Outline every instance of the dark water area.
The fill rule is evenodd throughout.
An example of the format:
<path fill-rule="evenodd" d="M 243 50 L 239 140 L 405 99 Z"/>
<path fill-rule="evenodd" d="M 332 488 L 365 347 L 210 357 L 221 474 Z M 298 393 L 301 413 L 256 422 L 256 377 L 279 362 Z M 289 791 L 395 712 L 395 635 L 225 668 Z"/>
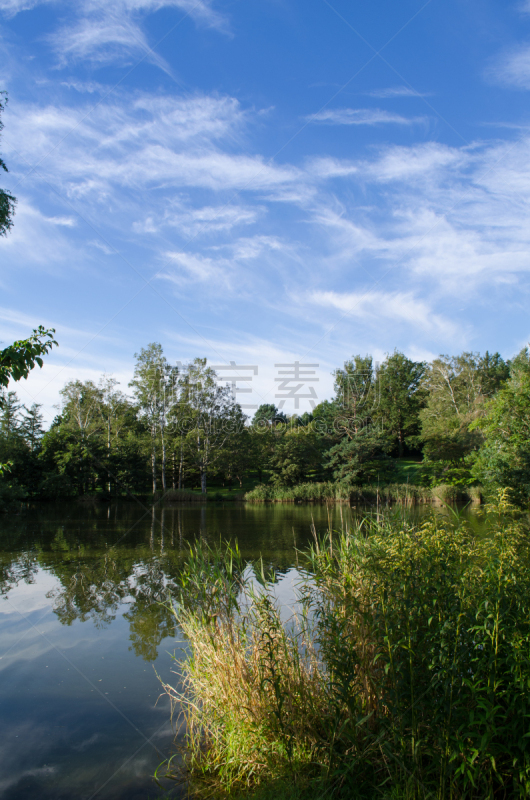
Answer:
<path fill-rule="evenodd" d="M 185 649 L 171 612 L 162 605 L 178 582 L 180 566 L 190 544 L 200 538 L 211 544 L 236 539 L 245 559 L 256 563 L 261 555 L 266 570 L 275 569 L 279 579 L 279 595 L 286 603 L 294 598 L 296 551 L 309 545 L 313 520 L 318 532 L 350 525 L 353 512 L 349 508 L 302 505 L 206 504 L 152 510 L 135 503 L 118 503 L 85 507 L 78 503 L 41 505 L 17 515 L 0 516 L 0 775 L 0 800 L 137 800 L 164 796 L 151 778 L 157 766 L 174 751 L 174 735 L 167 698 L 160 695 L 160 678 L 176 683 L 175 664 Z M 432 510 L 425 507 L 407 514 L 422 516 Z"/>

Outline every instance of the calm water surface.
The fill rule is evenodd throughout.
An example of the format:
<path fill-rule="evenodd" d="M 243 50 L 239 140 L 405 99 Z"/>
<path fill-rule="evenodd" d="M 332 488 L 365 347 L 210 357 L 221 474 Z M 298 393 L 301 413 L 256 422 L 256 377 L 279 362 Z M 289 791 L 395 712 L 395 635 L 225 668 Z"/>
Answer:
<path fill-rule="evenodd" d="M 176 682 L 171 655 L 184 652 L 172 616 L 160 604 L 178 581 L 179 566 L 189 544 L 200 537 L 214 544 L 221 538 L 237 539 L 244 558 L 255 561 L 262 555 L 266 567 L 276 569 L 280 579 L 280 594 L 286 602 L 293 597 L 295 546 L 302 548 L 309 542 L 312 518 L 319 532 L 328 528 L 328 511 L 324 506 L 215 504 L 158 509 L 153 513 L 132 502 L 93 507 L 72 503 L 40 506 L 16 516 L 0 515 L 0 736 L 0 800 L 93 800 L 128 800 L 156 798 L 162 794 L 151 778 L 156 766 L 174 751 L 167 698 L 160 697 L 159 677 Z M 351 521 L 351 510 L 335 508 L 329 512 L 336 528 Z"/>

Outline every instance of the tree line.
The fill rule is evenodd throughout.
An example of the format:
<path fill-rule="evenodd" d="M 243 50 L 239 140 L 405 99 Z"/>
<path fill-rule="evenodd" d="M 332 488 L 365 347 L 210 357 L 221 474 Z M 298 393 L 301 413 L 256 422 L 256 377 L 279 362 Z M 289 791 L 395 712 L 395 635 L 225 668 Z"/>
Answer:
<path fill-rule="evenodd" d="M 48 430 L 44 430 L 42 406 L 23 407 L 14 391 L 4 391 L 0 413 L 0 464 L 6 465 L 0 481 L 0 501 L 4 506 L 13 500 L 71 497 L 95 493 L 107 497 L 157 493 L 175 489 L 245 491 L 260 483 L 291 487 L 303 482 L 333 481 L 353 486 L 402 481 L 404 463 L 416 462 L 412 480 L 427 487 L 439 484 L 511 487 L 514 500 L 525 506 L 530 500 L 530 354 L 527 347 L 507 362 L 498 354 L 466 352 L 456 356 L 442 355 L 430 362 L 412 360 L 396 350 L 378 366 L 370 356 L 356 355 L 334 372 L 335 392 L 333 399 L 322 402 L 309 413 L 288 416 L 271 404 L 261 405 L 251 421 L 204 357 L 180 368 L 169 363 L 160 344 L 154 342 L 137 353 L 130 395 L 123 392 L 114 378 L 104 375 L 99 382 L 72 380 L 61 391 L 61 408 Z"/>

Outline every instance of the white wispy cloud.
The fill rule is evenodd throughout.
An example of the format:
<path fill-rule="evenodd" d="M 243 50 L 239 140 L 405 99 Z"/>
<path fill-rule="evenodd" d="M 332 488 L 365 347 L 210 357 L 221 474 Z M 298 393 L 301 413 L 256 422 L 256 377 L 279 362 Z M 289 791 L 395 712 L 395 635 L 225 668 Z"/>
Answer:
<path fill-rule="evenodd" d="M 284 340 L 280 342 L 256 335 L 250 332 L 243 337 L 230 330 L 225 330 L 222 336 L 209 336 L 206 340 L 196 336 L 184 336 L 168 330 L 168 338 L 176 344 L 176 353 L 185 354 L 183 359 L 191 359 L 198 353 L 207 357 L 210 364 L 215 365 L 228 363 L 233 360 L 236 364 L 255 365 L 258 369 L 257 375 L 242 371 L 238 386 L 252 389 L 252 394 L 239 395 L 239 401 L 259 405 L 263 403 L 278 403 L 275 395 L 278 391 L 278 369 L 275 364 L 288 364 L 301 359 L 304 363 L 315 362 L 316 356 L 304 352 L 306 348 L 298 349 L 295 340 Z M 330 353 L 331 359 L 318 357 L 320 362 L 315 372 L 319 382 L 314 385 L 319 399 L 330 397 L 333 391 L 333 382 L 332 371 L 336 365 Z M 247 380 L 252 374 L 252 381 Z M 294 410 L 286 408 L 288 412 Z"/>
<path fill-rule="evenodd" d="M 344 160 L 318 151 L 315 157 L 277 164 L 251 146 L 253 129 L 264 124 L 254 109 L 245 108 L 232 97 L 213 94 L 177 95 L 118 92 L 94 110 L 84 99 L 76 108 L 60 103 L 43 106 L 13 103 L 4 143 L 14 178 L 18 167 L 43 161 L 38 168 L 92 225 L 90 233 L 80 219 L 76 227 L 65 221 L 75 219 L 71 208 L 55 206 L 45 215 L 21 196 L 14 231 L 0 246 L 9 265 L 38 265 L 44 272 L 72 262 L 84 270 L 86 262 L 122 278 L 113 249 L 94 237 L 97 230 L 120 251 L 129 246 L 129 261 L 166 282 L 164 289 L 179 296 L 184 314 L 192 317 L 199 305 L 203 310 L 213 298 L 230 314 L 231 303 L 255 304 L 254 321 L 275 313 L 286 331 L 293 320 L 305 332 L 313 325 L 317 306 L 335 315 L 358 303 L 351 319 L 363 322 L 377 341 L 380 315 L 400 326 L 439 340 L 448 350 L 462 332 L 441 310 L 448 299 L 465 295 L 477 305 L 488 302 L 492 288 L 512 283 L 523 291 L 530 266 L 530 233 L 527 210 L 530 191 L 530 136 L 514 141 L 484 141 L 463 148 L 432 142 L 402 146 L 381 146 Z M 369 303 L 359 290 L 371 275 L 385 280 Z M 108 258 L 96 258 L 95 246 L 108 253 Z M 18 162 L 10 140 L 26 160 Z"/>
<path fill-rule="evenodd" d="M 10 138 L 5 140 L 6 153 L 10 142 L 16 142 L 13 158 L 23 155 L 21 166 L 42 162 L 39 171 L 47 171 L 56 186 L 59 180 L 65 193 L 74 198 L 93 198 L 99 202 L 109 197 L 115 187 L 162 187 L 166 188 L 199 187 L 216 190 L 243 189 L 254 191 L 280 186 L 300 179 L 302 172 L 290 166 L 279 166 L 257 155 L 241 152 L 248 116 L 233 98 L 199 95 L 191 97 L 168 96 L 158 97 L 139 94 L 133 97 L 123 96 L 121 100 L 85 110 L 59 106 L 18 106 L 10 122 Z"/>
<path fill-rule="evenodd" d="M 72 89 L 80 93 L 97 94 L 102 94 L 108 92 L 108 87 L 95 81 L 86 81 L 70 79 L 60 83 L 67 88 Z"/>
<path fill-rule="evenodd" d="M 306 166 L 307 171 L 318 178 L 326 179 L 340 177 L 346 177 L 351 176 L 359 172 L 359 164 L 354 162 L 345 160 L 327 157 L 314 158 L 309 160 Z"/>
<path fill-rule="evenodd" d="M 258 258 L 265 252 L 276 251 L 282 250 L 284 252 L 289 249 L 279 238 L 265 235 L 257 235 L 253 237 L 242 237 L 232 244 L 233 258 L 239 261 L 245 261 Z"/>
<path fill-rule="evenodd" d="M 324 110 L 304 118 L 308 121 L 331 125 L 365 125 L 372 126 L 384 124 L 411 125 L 419 122 L 423 122 L 425 118 L 417 117 L 412 118 L 407 117 L 380 109 L 362 109 L 343 108 L 339 109 L 334 109 Z"/>
<path fill-rule="evenodd" d="M 216 253 L 215 257 L 205 254 L 180 251 L 166 251 L 163 255 L 164 261 L 168 262 L 168 266 L 163 268 L 158 276 L 161 280 L 168 280 L 177 286 L 190 282 L 206 283 L 216 291 L 222 284 L 226 292 L 232 290 L 236 284 L 238 293 L 247 288 L 248 280 L 242 273 L 251 261 L 260 259 L 263 254 L 281 251 L 285 254 L 289 247 L 284 245 L 278 238 L 264 235 L 257 235 L 253 237 L 241 237 L 231 241 L 226 245 L 210 248 Z M 220 255 L 218 251 L 228 251 L 228 255 Z M 233 281 L 238 274 L 238 281 Z"/>
<path fill-rule="evenodd" d="M 62 66 L 71 61 L 88 60 L 99 64 L 114 63 L 132 58 L 145 58 L 167 72 L 171 71 L 166 62 L 152 48 L 142 27 L 144 17 L 163 8 L 175 8 L 199 23 L 223 31 L 229 30 L 226 18 L 215 9 L 209 0 L 115 0 L 110 4 L 104 0 L 80 0 L 72 5 L 62 4 L 72 19 L 48 36 Z M 6 16 L 12 17 L 22 11 L 26 11 L 52 0 L 0 0 L 0 8 Z"/>
<path fill-rule="evenodd" d="M 178 211 L 169 212 L 165 221 L 168 224 L 176 227 L 188 236 L 193 236 L 199 233 L 206 233 L 210 234 L 230 231 L 236 227 L 254 224 L 265 209 L 258 207 L 245 207 L 230 204 L 221 206 L 205 206 L 197 208 L 186 208 L 182 205 Z"/>
<path fill-rule="evenodd" d="M 497 59 L 493 66 L 488 69 L 487 75 L 492 81 L 518 89 L 530 89 L 530 45 L 523 45 Z"/>
<path fill-rule="evenodd" d="M 77 219 L 73 217 L 61 216 L 57 217 L 51 217 L 45 218 L 47 221 L 55 225 L 66 227 L 73 227 L 77 225 Z"/>
<path fill-rule="evenodd" d="M 146 37 L 140 26 L 127 14 L 120 9 L 110 9 L 80 19 L 76 23 L 64 27 L 49 36 L 48 39 L 56 52 L 59 62 L 63 66 L 72 61 L 90 60 L 99 64 L 116 63 L 123 59 L 127 61 L 132 57 L 145 57 L 166 72 L 170 71 L 166 61 L 150 48 Z"/>
<path fill-rule="evenodd" d="M 308 301 L 317 305 L 336 309 L 346 315 L 358 318 L 376 325 L 383 322 L 394 321 L 423 331 L 432 335 L 441 337 L 445 340 L 454 338 L 461 331 L 454 323 L 440 315 L 435 313 L 431 305 L 417 296 L 412 292 L 399 292 L 389 293 L 377 290 L 373 291 L 368 289 L 365 293 L 357 292 L 314 291 L 307 296 Z"/>
<path fill-rule="evenodd" d="M 102 0 L 89 0 L 78 7 L 80 13 L 77 21 L 61 28 L 48 37 L 61 63 L 65 64 L 69 61 L 89 60 L 98 63 L 117 63 L 121 58 L 128 62 L 132 58 L 146 58 L 164 71 L 170 72 L 167 62 L 152 48 L 141 25 L 142 16 L 163 8 L 174 7 L 182 11 L 193 19 L 219 29 L 227 27 L 224 19 L 212 9 L 209 3 L 200 1 L 195 3 L 191 0 L 162 0 L 158 2 L 150 0 L 119 0 L 110 5 Z"/>
<path fill-rule="evenodd" d="M 385 98 L 402 97 L 423 97 L 430 96 L 431 93 L 418 92 L 414 89 L 404 85 L 400 86 L 390 87 L 375 90 L 365 93 L 369 96 L 385 99 Z"/>
<path fill-rule="evenodd" d="M 327 230 L 333 242 L 333 258 L 338 264 L 344 261 L 351 263 L 352 258 L 356 258 L 365 253 L 382 256 L 389 250 L 389 243 L 372 229 L 364 218 L 356 220 L 350 218 L 345 207 L 339 211 L 331 207 L 323 205 L 314 210 L 311 221 L 321 226 Z"/>
<path fill-rule="evenodd" d="M 104 253 L 106 255 L 114 255 L 115 251 L 104 243 L 98 240 L 93 240 L 88 242 L 88 245 L 97 249 Z"/>
<path fill-rule="evenodd" d="M 2 248 L 3 268 L 7 274 L 11 269 L 19 269 L 21 264 L 42 269 L 51 274 L 57 274 L 70 264 L 79 262 L 79 252 L 68 236 L 68 229 L 76 228 L 76 220 L 69 217 L 47 217 L 24 196 L 19 196 L 15 218 L 16 223 L 9 236 L 1 241 Z"/>
<path fill-rule="evenodd" d="M 228 262 L 224 259 L 214 259 L 197 254 L 173 251 L 169 251 L 163 254 L 164 259 L 172 265 L 159 273 L 158 278 L 169 281 L 177 286 L 183 282 L 213 282 L 217 287 L 220 283 L 229 285 Z"/>
<path fill-rule="evenodd" d="M 371 161 L 364 161 L 363 170 L 367 176 L 377 181 L 385 182 L 394 181 L 406 181 L 419 177 L 423 179 L 439 179 L 443 172 L 452 168 L 469 163 L 469 154 L 463 149 L 453 148 L 433 142 L 405 147 L 391 146 L 382 151 L 381 156 Z"/>
<path fill-rule="evenodd" d="M 312 222 L 328 233 L 329 251 L 324 258 L 326 266 L 359 272 L 359 266 L 370 272 L 378 265 L 379 273 L 392 276 L 397 268 L 401 280 L 410 281 L 412 285 L 436 285 L 442 294 L 474 296 L 487 295 L 485 288 L 518 282 L 523 274 L 530 272 L 530 231 L 527 224 L 527 210 L 530 193 L 530 137 L 526 136 L 515 143 L 496 143 L 487 147 L 451 148 L 436 143 L 400 148 L 384 148 L 378 157 L 361 162 L 352 178 L 362 186 L 364 203 L 360 206 L 344 198 L 341 203 L 318 198 L 311 210 Z M 383 208 L 377 186 L 385 182 L 388 187 Z"/>
<path fill-rule="evenodd" d="M 11 17 L 23 11 L 26 11 L 31 9 L 46 2 L 52 2 L 52 0 L 0 0 L 0 9 L 4 14 L 6 16 Z"/>

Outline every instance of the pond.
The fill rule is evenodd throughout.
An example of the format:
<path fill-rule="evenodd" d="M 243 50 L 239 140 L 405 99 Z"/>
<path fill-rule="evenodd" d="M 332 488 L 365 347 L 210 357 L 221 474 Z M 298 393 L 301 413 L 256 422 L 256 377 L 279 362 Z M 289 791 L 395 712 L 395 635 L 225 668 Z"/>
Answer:
<path fill-rule="evenodd" d="M 173 752 L 173 734 L 167 697 L 160 697 L 160 678 L 175 683 L 173 653 L 177 658 L 186 646 L 179 638 L 172 615 L 162 604 L 178 580 L 179 566 L 190 543 L 200 537 L 212 544 L 228 539 L 237 540 L 245 559 L 256 561 L 262 555 L 266 570 L 275 569 L 283 602 L 292 599 L 296 560 L 295 547 L 302 549 L 310 542 L 312 520 L 318 531 L 349 525 L 353 513 L 349 508 L 314 505 L 257 505 L 229 503 L 185 506 L 153 510 L 132 502 L 90 506 L 73 503 L 33 507 L 16 516 L 0 516 L 0 733 L 3 746 L 0 755 L 0 800 L 93 800 L 129 800 L 161 797 L 161 792 L 151 778 L 157 766 Z"/>

